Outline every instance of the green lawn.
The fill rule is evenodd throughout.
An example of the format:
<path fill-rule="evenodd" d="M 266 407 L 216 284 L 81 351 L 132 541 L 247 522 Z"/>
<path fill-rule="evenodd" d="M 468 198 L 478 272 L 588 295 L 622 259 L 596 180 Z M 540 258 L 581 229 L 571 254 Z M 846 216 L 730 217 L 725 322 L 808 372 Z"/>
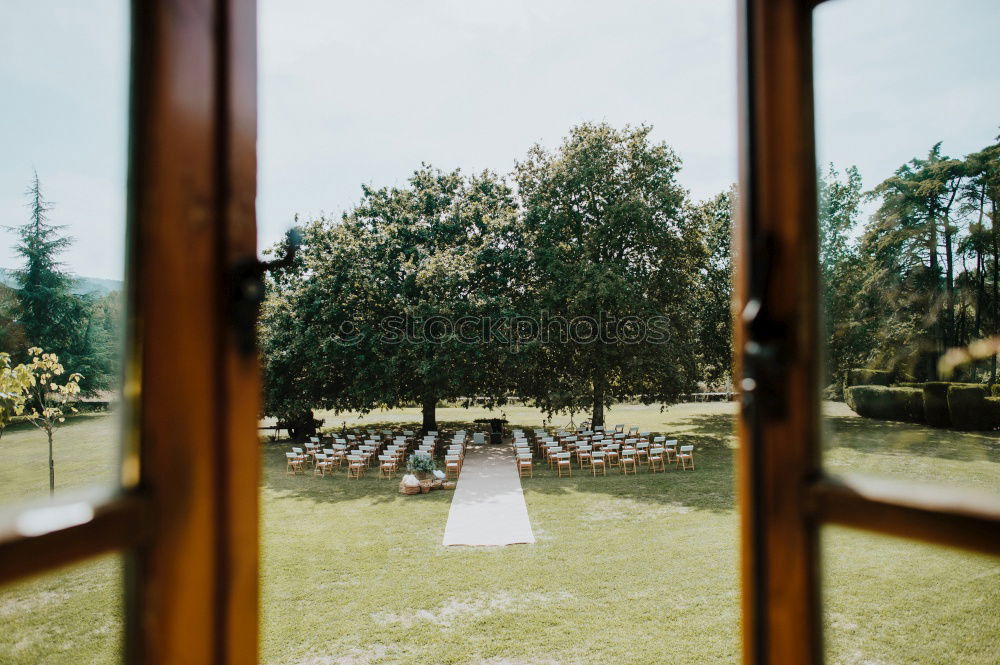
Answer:
<path fill-rule="evenodd" d="M 739 597 L 737 571 L 737 518 L 734 510 L 732 404 L 687 404 L 667 409 L 621 405 L 610 413 L 609 421 L 673 434 L 696 445 L 696 472 L 556 479 L 543 467 L 523 483 L 537 544 L 502 548 L 445 548 L 440 545 L 452 492 L 403 497 L 390 481 L 285 476 L 282 443 L 263 445 L 262 662 L 272 664 L 478 663 L 482 665 L 576 663 L 736 663 L 739 655 Z M 1000 632 L 1000 560 L 833 528 L 823 531 L 829 663 L 873 665 L 995 663 Z M 0 663 L 113 663 L 121 630 L 117 559 L 111 558 L 20 584 L 0 593 Z M 1000 486 L 998 438 L 862 420 L 833 404 L 826 420 L 836 434 L 825 453 L 828 464 L 837 470 L 856 469 L 973 485 L 996 491 Z M 86 417 L 63 431 L 56 445 L 68 483 L 108 477 L 114 431 L 111 417 Z M 44 435 L 24 430 L 8 433 L 0 443 L 5 452 L 0 470 L 1 500 L 45 490 Z M 416 423 L 417 410 L 398 410 L 349 419 L 347 424 Z M 532 408 L 507 408 L 506 417 L 528 428 L 541 424 L 541 415 Z M 465 422 L 486 415 L 483 410 L 439 409 L 442 422 Z M 68 459 L 92 468 L 71 477 Z M 326 427 L 339 427 L 344 418 L 326 414 Z"/>

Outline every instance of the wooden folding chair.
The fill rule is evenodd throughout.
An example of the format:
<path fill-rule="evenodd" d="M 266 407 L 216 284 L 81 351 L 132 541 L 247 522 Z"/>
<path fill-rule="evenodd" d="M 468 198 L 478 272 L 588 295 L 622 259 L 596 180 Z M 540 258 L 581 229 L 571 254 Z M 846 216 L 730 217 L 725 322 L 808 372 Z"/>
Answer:
<path fill-rule="evenodd" d="M 593 451 L 591 454 L 590 466 L 595 477 L 600 469 L 601 474 L 606 476 L 607 472 L 605 458 L 605 453 L 601 451 Z"/>
<path fill-rule="evenodd" d="M 664 442 L 666 462 L 671 463 L 676 462 L 678 440 L 668 440 Z"/>
<path fill-rule="evenodd" d="M 572 475 L 571 456 L 571 452 L 560 452 L 556 454 L 556 460 L 557 476 L 562 477 L 564 470 L 570 478 Z"/>
<path fill-rule="evenodd" d="M 331 463 L 326 454 L 322 453 L 317 453 L 315 456 L 314 475 L 318 475 L 321 477 L 332 474 L 333 468 Z"/>
<path fill-rule="evenodd" d="M 609 467 L 620 467 L 620 444 L 613 443 L 615 444 L 609 444 L 604 447 L 605 458 L 606 462 Z"/>
<path fill-rule="evenodd" d="M 385 454 L 378 456 L 379 462 L 379 478 L 394 478 L 397 467 L 396 460 L 392 455 Z"/>
<path fill-rule="evenodd" d="M 676 465 L 682 470 L 694 470 L 693 449 L 693 445 L 682 445 L 676 456 Z"/>
<path fill-rule="evenodd" d="M 452 478 L 457 480 L 460 474 L 461 468 L 461 459 L 456 455 L 447 455 L 445 458 L 445 470 L 446 478 Z"/>
<path fill-rule="evenodd" d="M 649 469 L 650 473 L 655 473 L 657 471 L 665 471 L 665 461 L 664 448 L 660 447 L 650 448 L 648 455 Z"/>
<path fill-rule="evenodd" d="M 519 477 L 533 477 L 533 467 L 532 458 L 530 454 L 519 453 L 517 457 L 517 466 L 519 474 Z"/>
<path fill-rule="evenodd" d="M 649 451 L 650 443 L 642 441 L 637 441 L 636 446 L 636 453 L 638 464 L 649 464 Z"/>
<path fill-rule="evenodd" d="M 622 473 L 626 475 L 631 472 L 633 474 L 637 474 L 637 459 L 636 452 L 633 448 L 627 450 L 623 450 L 621 454 L 620 464 Z"/>
<path fill-rule="evenodd" d="M 286 474 L 291 475 L 304 474 L 303 462 L 303 458 L 294 452 L 286 452 Z"/>
<path fill-rule="evenodd" d="M 367 465 L 363 455 L 352 454 L 347 456 L 348 462 L 348 478 L 360 479 L 363 475 Z"/>

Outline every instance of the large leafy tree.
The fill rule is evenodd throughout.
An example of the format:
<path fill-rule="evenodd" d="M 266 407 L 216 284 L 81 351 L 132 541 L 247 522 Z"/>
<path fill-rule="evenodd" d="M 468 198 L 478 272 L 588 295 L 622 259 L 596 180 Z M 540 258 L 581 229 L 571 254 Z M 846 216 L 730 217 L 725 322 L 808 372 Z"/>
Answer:
<path fill-rule="evenodd" d="M 520 389 L 550 411 L 591 410 L 593 424 L 603 424 L 605 405 L 631 397 L 647 402 L 669 402 L 695 385 L 698 353 L 693 302 L 697 292 L 698 269 L 704 262 L 705 248 L 700 228 L 684 212 L 686 193 L 675 180 L 682 162 L 667 145 L 650 140 L 650 127 L 615 129 L 606 124 L 583 124 L 573 128 L 555 153 L 536 145 L 515 171 L 525 210 L 525 224 L 532 252 L 529 288 L 538 307 L 551 321 L 559 317 L 568 324 L 568 335 L 532 345 L 528 350 L 534 368 Z"/>
<path fill-rule="evenodd" d="M 700 291 L 696 300 L 699 344 L 699 379 L 710 385 L 729 384 L 732 379 L 732 317 L 733 264 L 732 247 L 733 213 L 737 191 L 733 188 L 692 206 L 689 213 L 694 224 L 704 231 L 707 255 L 699 281 Z"/>
<path fill-rule="evenodd" d="M 435 429 L 437 401 L 482 396 L 495 403 L 508 393 L 511 354 L 503 339 L 491 339 L 481 322 L 511 313 L 516 280 L 526 262 L 513 193 L 503 180 L 488 171 L 466 179 L 459 171 L 445 172 L 425 166 L 415 172 L 405 188 L 364 188 L 361 202 L 338 222 L 320 219 L 305 226 L 303 249 L 293 268 L 274 276 L 261 325 L 267 386 L 265 408 L 272 415 L 301 418 L 312 407 L 366 410 L 415 402 L 422 406 L 424 429 Z"/>
<path fill-rule="evenodd" d="M 866 339 L 869 331 L 856 321 L 854 311 L 861 285 L 859 274 L 860 266 L 856 243 L 854 236 L 860 224 L 860 210 L 864 195 L 861 175 L 855 166 L 844 170 L 842 176 L 831 163 L 826 174 L 820 173 L 818 179 L 818 210 L 820 277 L 821 281 L 827 381 L 839 387 L 843 371 L 862 362 L 870 349 Z"/>
<path fill-rule="evenodd" d="M 997 217 L 997 210 L 1000 203 L 1000 142 L 996 142 L 983 149 L 967 156 L 965 161 L 966 179 L 961 195 L 963 212 L 969 216 L 969 237 L 964 244 L 968 251 L 974 255 L 976 263 L 970 279 L 965 281 L 975 290 L 975 316 L 972 335 L 978 337 L 985 334 L 1000 335 L 1000 221 Z M 996 354 L 990 357 L 989 383 L 995 383 L 997 378 Z"/>
<path fill-rule="evenodd" d="M 937 377 L 937 359 L 945 349 L 957 343 L 954 324 L 956 252 L 958 228 L 955 218 L 957 196 L 961 189 L 965 167 L 963 162 L 943 155 L 937 143 L 925 159 L 913 159 L 876 187 L 869 195 L 880 200 L 880 206 L 869 222 L 861 242 L 861 252 L 867 263 L 860 315 L 873 322 L 881 364 L 904 367 L 923 379 Z"/>

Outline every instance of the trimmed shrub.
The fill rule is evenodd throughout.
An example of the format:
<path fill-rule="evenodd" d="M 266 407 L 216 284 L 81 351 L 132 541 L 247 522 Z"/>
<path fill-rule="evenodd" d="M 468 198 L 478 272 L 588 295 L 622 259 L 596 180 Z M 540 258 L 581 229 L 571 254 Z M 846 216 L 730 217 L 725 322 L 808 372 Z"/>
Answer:
<path fill-rule="evenodd" d="M 923 389 L 924 383 L 920 382 L 899 382 L 891 385 L 898 387 L 915 388 Z"/>
<path fill-rule="evenodd" d="M 984 401 L 985 409 L 989 416 L 994 427 L 1000 427 L 1000 397 L 987 397 Z"/>
<path fill-rule="evenodd" d="M 889 386 L 891 382 L 892 373 L 888 371 L 871 369 L 848 369 L 845 375 L 845 387 L 849 387 L 859 385 L 872 385 Z"/>
<path fill-rule="evenodd" d="M 993 384 L 991 387 L 991 396 L 995 398 L 1000 396 L 1000 384 Z"/>
<path fill-rule="evenodd" d="M 948 405 L 948 389 L 951 384 L 947 382 L 926 382 L 923 387 L 924 416 L 926 424 L 936 427 L 948 427 L 951 423 Z"/>
<path fill-rule="evenodd" d="M 924 405 L 923 390 L 915 388 L 879 386 L 873 385 L 860 385 L 847 388 L 845 395 L 850 403 L 852 402 L 857 406 L 851 407 L 861 416 L 872 418 L 917 423 L 925 422 L 923 410 Z"/>
<path fill-rule="evenodd" d="M 992 429 L 996 426 L 996 422 L 987 408 L 985 401 L 987 394 L 986 387 L 981 385 L 953 384 L 948 387 L 947 398 L 951 425 L 954 429 L 965 430 L 987 430 Z"/>
<path fill-rule="evenodd" d="M 850 369 L 845 372 L 844 377 L 843 388 L 844 400 L 851 409 L 857 411 L 856 405 L 848 389 L 853 386 L 868 385 L 873 385 L 888 386 L 891 382 L 891 373 L 886 371 L 870 369 Z"/>

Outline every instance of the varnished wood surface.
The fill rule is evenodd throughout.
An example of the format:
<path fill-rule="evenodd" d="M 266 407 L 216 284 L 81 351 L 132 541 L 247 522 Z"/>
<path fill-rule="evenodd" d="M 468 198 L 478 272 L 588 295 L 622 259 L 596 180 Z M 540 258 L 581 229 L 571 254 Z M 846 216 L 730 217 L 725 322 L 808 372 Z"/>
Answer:
<path fill-rule="evenodd" d="M 815 529 L 804 508 L 805 487 L 818 473 L 819 402 L 816 387 L 818 381 L 815 158 L 813 148 L 810 5 L 799 0 L 747 0 L 741 3 L 741 147 L 740 204 L 737 225 L 737 310 L 743 313 L 749 300 L 757 296 L 767 320 L 783 332 L 772 339 L 774 359 L 765 372 L 753 373 L 758 388 L 740 419 L 741 448 L 737 473 L 741 508 L 744 630 L 744 662 L 759 665 L 804 665 L 821 662 Z M 737 352 L 754 340 L 749 321 L 737 316 Z M 742 373 L 749 365 L 745 356 L 739 360 Z"/>
<path fill-rule="evenodd" d="M 853 474 L 822 479 L 810 487 L 809 507 L 816 521 L 833 523 L 996 555 L 1000 555 L 1000 496 L 954 487 L 931 487 L 906 481 Z"/>
<path fill-rule="evenodd" d="M 219 594 L 219 632 L 224 636 L 217 662 L 233 665 L 256 662 L 258 650 L 258 506 L 259 484 L 258 423 L 261 389 L 257 354 L 242 352 L 236 336 L 242 333 L 227 325 L 219 355 L 224 363 L 223 375 L 225 382 L 220 400 L 227 418 L 219 420 L 221 428 L 217 439 L 223 444 L 227 470 L 219 487 L 221 565 L 217 582 Z M 223 221 L 221 263 L 231 275 L 236 267 L 257 257 L 257 235 L 255 211 L 257 161 L 256 148 L 257 117 L 256 0 L 225 0 L 226 28 L 220 37 L 221 57 L 220 80 L 223 97 L 221 126 L 222 190 L 220 217 Z"/>

